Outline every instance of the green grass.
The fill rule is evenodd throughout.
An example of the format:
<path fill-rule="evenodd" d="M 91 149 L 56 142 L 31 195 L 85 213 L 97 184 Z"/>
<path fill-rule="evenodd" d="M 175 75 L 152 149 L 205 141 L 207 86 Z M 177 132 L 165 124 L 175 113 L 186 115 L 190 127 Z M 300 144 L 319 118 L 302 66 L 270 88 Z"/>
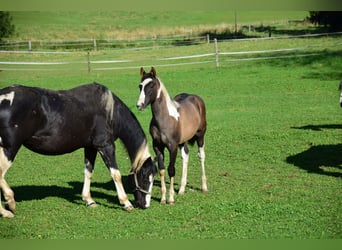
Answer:
<path fill-rule="evenodd" d="M 107 11 L 99 12 L 94 11 L 84 12 L 72 12 L 68 11 L 56 12 L 34 12 L 30 11 L 20 12 L 12 12 L 13 22 L 16 27 L 16 34 L 13 39 L 33 40 L 56 39 L 75 39 L 84 38 L 111 39 L 124 38 L 126 39 L 131 37 L 140 38 L 171 35 L 180 35 L 201 32 L 219 28 L 222 26 L 229 28 L 233 27 L 235 20 L 235 15 L 234 11 L 223 11 L 219 12 L 205 11 L 159 11 L 151 13 L 147 9 L 140 12 L 111 12 Z M 280 27 L 288 26 L 288 20 L 302 20 L 310 14 L 305 11 L 237 11 L 237 18 L 238 25 L 270 25 Z"/>
<path fill-rule="evenodd" d="M 227 60 L 241 56 L 222 56 L 221 68 L 217 69 L 214 63 L 173 67 L 157 67 L 157 72 L 171 95 L 181 92 L 195 93 L 203 97 L 207 106 L 208 129 L 206 139 L 206 164 L 209 194 L 201 194 L 200 169 L 195 147 L 191 147 L 187 187 L 185 195 L 175 197 L 176 202 L 174 206 L 160 204 L 160 185 L 158 176 L 154 185 L 151 207 L 145 211 L 137 209 L 130 213 L 123 211 L 118 201 L 114 185 L 100 157 L 97 159 L 91 192 L 98 205 L 95 209 L 86 207 L 81 198 L 83 179 L 83 150 L 57 157 L 39 155 L 22 148 L 5 178 L 14 190 L 17 203 L 17 210 L 15 219 L 0 219 L 0 238 L 7 239 L 218 239 L 342 239 L 341 214 L 342 138 L 341 109 L 338 103 L 338 84 L 342 77 L 341 37 L 321 38 L 219 43 L 221 51 L 243 51 L 298 47 L 306 47 L 302 52 L 289 52 L 284 54 L 293 56 L 299 53 L 320 53 L 314 56 L 285 58 L 269 60 L 232 62 Z M 86 66 L 78 65 L 64 66 L 55 71 L 0 71 L 0 88 L 15 83 L 57 89 L 67 89 L 83 83 L 97 81 L 106 85 L 124 101 L 136 115 L 147 134 L 151 111 L 139 112 L 134 105 L 138 97 L 139 65 L 154 65 L 163 64 L 155 58 L 206 53 L 213 50 L 212 44 L 141 51 L 100 51 L 91 55 L 96 59 L 137 59 L 135 63 L 122 65 L 136 67 L 132 69 L 87 72 Z M 0 61 L 78 61 L 85 57 L 84 52 L 65 56 L 37 55 L 0 55 Z M 121 143 L 117 142 L 118 163 L 125 182 L 130 166 L 127 155 Z M 176 191 L 180 185 L 181 162 L 178 156 L 176 172 Z M 132 201 L 134 195 L 128 194 Z"/>

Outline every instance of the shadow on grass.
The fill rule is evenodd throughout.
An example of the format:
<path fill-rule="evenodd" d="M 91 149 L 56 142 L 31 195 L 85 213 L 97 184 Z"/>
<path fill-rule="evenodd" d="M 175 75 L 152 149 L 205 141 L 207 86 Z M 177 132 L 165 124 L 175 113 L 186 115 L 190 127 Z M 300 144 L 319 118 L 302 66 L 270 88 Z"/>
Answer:
<path fill-rule="evenodd" d="M 318 131 L 322 131 L 322 129 L 342 129 L 342 124 L 324 124 L 320 125 L 307 125 L 299 127 L 292 127 L 290 128 L 296 129 L 309 130 Z"/>
<path fill-rule="evenodd" d="M 306 150 L 302 152 L 295 155 L 290 156 L 286 158 L 286 162 L 294 165 L 309 172 L 309 173 L 313 173 L 330 176 L 337 177 L 342 177 L 342 144 L 337 144 L 335 145 L 323 145 L 313 146 Z"/>
<path fill-rule="evenodd" d="M 17 202 L 35 200 L 40 200 L 51 197 L 55 197 L 62 198 L 66 200 L 71 203 L 80 204 L 86 204 L 82 199 L 81 193 L 83 186 L 83 182 L 76 181 L 68 182 L 68 187 L 63 186 L 51 185 L 29 185 L 15 186 L 11 187 L 15 194 L 15 199 Z M 90 189 L 92 197 L 98 205 L 110 207 L 112 208 L 113 204 L 117 204 L 117 208 L 121 208 L 115 187 L 114 183 L 111 179 L 107 182 L 92 182 Z M 132 190 L 128 186 L 127 176 L 122 176 L 122 180 L 125 190 L 127 194 L 132 194 Z M 158 192 L 161 185 L 159 181 L 155 180 L 153 190 L 156 190 L 153 192 Z M 160 199 L 156 197 L 152 196 L 152 200 L 159 201 Z M 134 200 L 131 200 L 132 204 L 135 206 Z M 105 200 L 106 202 L 100 201 Z"/>
<path fill-rule="evenodd" d="M 29 185 L 13 186 L 12 188 L 15 194 L 15 199 L 17 202 L 24 201 L 37 200 L 41 200 L 50 197 L 54 197 L 63 198 L 71 203 L 82 204 L 86 204 L 82 199 L 81 195 L 83 186 L 83 182 L 75 181 L 68 182 L 68 187 L 64 186 L 52 185 Z M 117 195 L 114 183 L 111 179 L 110 181 L 106 182 L 92 182 L 90 189 L 92 197 L 98 205 L 110 207 L 114 204 L 118 204 L 118 208 L 121 208 Z M 122 181 L 127 194 L 131 193 L 130 189 L 127 185 L 127 177 L 122 175 Z M 109 190 L 112 193 L 108 193 Z M 100 201 L 105 200 L 106 202 Z"/>

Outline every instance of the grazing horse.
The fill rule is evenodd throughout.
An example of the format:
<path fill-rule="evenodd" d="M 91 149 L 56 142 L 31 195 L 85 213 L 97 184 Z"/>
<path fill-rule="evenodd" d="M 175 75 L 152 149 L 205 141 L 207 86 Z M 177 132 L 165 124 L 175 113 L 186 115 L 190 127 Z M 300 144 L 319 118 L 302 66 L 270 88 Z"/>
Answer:
<path fill-rule="evenodd" d="M 125 210 L 131 210 L 133 207 L 125 192 L 116 160 L 114 142 L 118 137 L 126 147 L 132 164 L 129 182 L 134 191 L 135 200 L 138 207 L 146 208 L 150 205 L 151 191 L 156 170 L 155 166 L 149 152 L 145 134 L 135 116 L 122 101 L 107 88 L 97 83 L 93 83 L 68 90 L 57 91 L 17 85 L 0 89 L 0 192 L 2 189 L 9 211 L 2 207 L 0 202 L 0 214 L 4 217 L 13 217 L 15 208 L 14 194 L 4 178 L 7 171 L 10 167 L 19 149 L 23 145 L 30 150 L 40 154 L 49 155 L 59 155 L 72 152 L 80 148 L 84 148 L 85 164 L 84 172 L 85 176 L 82 192 L 82 198 L 88 206 L 97 206 L 90 194 L 90 186 L 94 168 L 95 158 L 99 152 L 113 179 L 118 194 L 119 202 L 123 205 Z"/>
<path fill-rule="evenodd" d="M 181 184 L 178 194 L 184 194 L 187 181 L 187 168 L 189 156 L 189 151 L 187 146 L 187 142 L 193 144 L 196 140 L 198 147 L 198 155 L 200 159 L 202 172 L 202 191 L 207 193 L 207 188 L 204 164 L 205 159 L 204 144 L 204 137 L 206 130 L 206 111 L 204 102 L 198 95 L 180 94 L 171 99 L 164 85 L 157 76 L 155 69 L 152 67 L 150 73 L 146 73 L 142 67 L 140 71 L 141 81 L 139 86 L 140 90 L 140 95 L 137 104 L 137 109 L 142 110 L 151 104 L 152 115 L 152 119 L 150 123 L 150 132 L 153 139 L 153 146 L 157 159 L 161 181 L 162 203 L 166 202 L 165 168 L 164 165 L 164 152 L 165 146 L 168 150 L 170 155 L 170 160 L 168 168 L 168 172 L 170 179 L 169 204 L 174 204 L 174 188 L 175 164 L 178 148 L 180 148 L 183 164 Z"/>
<path fill-rule="evenodd" d="M 340 100 L 339 103 L 340 101 L 340 106 L 342 109 L 342 80 L 339 85 L 340 96 Z"/>

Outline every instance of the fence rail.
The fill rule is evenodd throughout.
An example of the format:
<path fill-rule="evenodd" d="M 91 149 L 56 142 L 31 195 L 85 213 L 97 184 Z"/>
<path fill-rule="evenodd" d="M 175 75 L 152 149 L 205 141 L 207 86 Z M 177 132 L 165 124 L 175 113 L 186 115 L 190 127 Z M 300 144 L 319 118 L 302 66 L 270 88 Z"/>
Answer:
<path fill-rule="evenodd" d="M 0 42 L 0 50 L 15 50 L 38 51 L 43 49 L 54 50 L 91 50 L 96 51 L 100 49 L 124 49 L 122 48 L 141 49 L 155 47 L 191 45 L 206 43 L 209 41 L 207 36 L 175 36 L 171 37 L 159 37 L 151 39 L 126 40 L 120 39 L 98 39 L 94 38 L 90 39 L 64 40 L 39 40 L 17 41 L 13 41 L 9 40 Z"/>
<path fill-rule="evenodd" d="M 110 70 L 139 68 L 148 62 L 152 62 L 153 65 L 160 67 L 168 67 L 185 65 L 208 64 L 214 64 L 220 68 L 220 62 L 233 62 L 257 60 L 265 60 L 298 57 L 305 57 L 323 55 L 328 47 L 332 47 L 335 49 L 342 45 L 342 40 L 334 41 L 327 45 L 322 46 L 318 44 L 314 45 L 308 45 L 301 47 L 284 48 L 264 50 L 236 51 L 219 51 L 220 44 L 215 38 L 212 49 L 212 53 L 193 54 L 155 58 L 131 59 L 114 59 L 109 57 L 108 52 L 103 53 L 102 57 L 95 56 L 99 52 L 86 51 L 88 52 L 76 51 L 12 51 L 0 50 L 0 70 L 50 70 L 87 70 L 88 72 Z M 46 54 L 48 55 L 40 58 L 48 58 L 52 61 L 9 61 L 6 55 L 1 61 L 1 55 L 7 53 L 12 54 Z M 342 32 L 331 34 L 334 35 L 341 35 Z M 330 33 L 320 34 L 326 36 L 332 33 Z M 268 54 L 267 57 L 262 55 Z M 23 57 L 27 60 L 30 59 Z"/>

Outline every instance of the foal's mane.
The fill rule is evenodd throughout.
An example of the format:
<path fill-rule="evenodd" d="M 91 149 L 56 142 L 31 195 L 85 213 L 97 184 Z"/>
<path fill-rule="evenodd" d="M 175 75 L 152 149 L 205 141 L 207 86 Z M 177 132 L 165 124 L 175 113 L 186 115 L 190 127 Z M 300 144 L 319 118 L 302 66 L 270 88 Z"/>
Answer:
<path fill-rule="evenodd" d="M 158 91 L 157 98 L 157 99 L 159 98 L 161 93 L 163 93 L 166 100 L 166 104 L 168 109 L 170 113 L 170 115 L 174 116 L 178 121 L 178 119 L 179 115 L 177 110 L 179 107 L 179 103 L 175 101 L 172 99 L 171 98 L 165 86 L 158 77 L 157 79 L 160 83 L 160 87 Z"/>

